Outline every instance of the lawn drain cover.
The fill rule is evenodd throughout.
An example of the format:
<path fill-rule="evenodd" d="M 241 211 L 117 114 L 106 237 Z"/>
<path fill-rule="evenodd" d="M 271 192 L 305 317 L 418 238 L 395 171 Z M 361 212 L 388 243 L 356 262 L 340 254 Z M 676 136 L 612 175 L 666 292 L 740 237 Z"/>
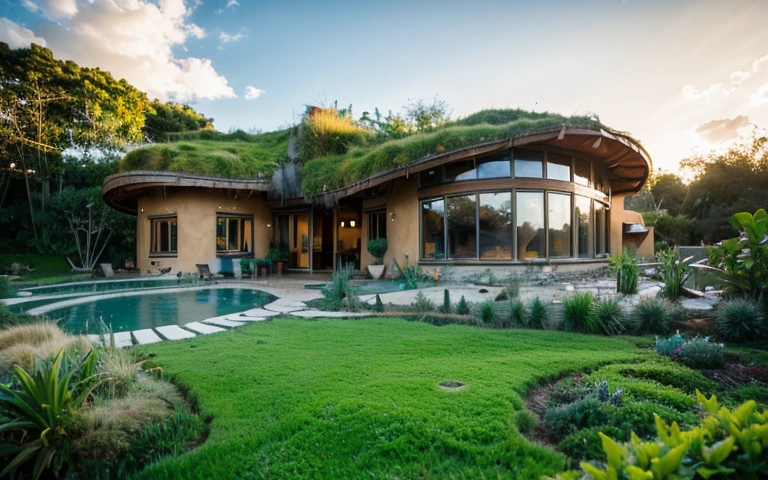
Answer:
<path fill-rule="evenodd" d="M 441 387 L 445 390 L 452 391 L 459 390 L 464 388 L 466 384 L 464 382 L 453 380 L 446 380 L 448 381 L 443 381 L 439 383 L 440 387 Z"/>

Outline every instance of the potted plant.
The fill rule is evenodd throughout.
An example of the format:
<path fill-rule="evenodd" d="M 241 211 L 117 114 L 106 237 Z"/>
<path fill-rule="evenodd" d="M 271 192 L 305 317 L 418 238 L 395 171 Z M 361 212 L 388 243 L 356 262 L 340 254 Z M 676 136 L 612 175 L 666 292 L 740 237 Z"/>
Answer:
<path fill-rule="evenodd" d="M 274 273 L 281 274 L 282 272 L 282 262 L 278 266 L 279 256 L 279 250 L 272 245 L 269 248 L 268 253 L 266 259 L 268 263 L 270 273 Z M 274 269 L 271 267 L 275 267 Z"/>
<path fill-rule="evenodd" d="M 373 265 L 368 265 L 368 270 L 374 280 L 382 277 L 385 267 L 383 264 L 383 258 L 385 255 L 388 248 L 388 244 L 385 237 L 367 241 L 367 251 L 373 256 L 375 260 Z"/>
<path fill-rule="evenodd" d="M 284 264 L 290 260 L 290 250 L 285 242 L 281 242 L 277 251 L 276 265 L 277 269 L 277 274 L 280 275 L 283 273 L 284 268 Z"/>
<path fill-rule="evenodd" d="M 266 259 L 262 258 L 258 258 L 254 260 L 254 262 L 259 276 L 266 276 L 267 274 L 267 266 Z"/>

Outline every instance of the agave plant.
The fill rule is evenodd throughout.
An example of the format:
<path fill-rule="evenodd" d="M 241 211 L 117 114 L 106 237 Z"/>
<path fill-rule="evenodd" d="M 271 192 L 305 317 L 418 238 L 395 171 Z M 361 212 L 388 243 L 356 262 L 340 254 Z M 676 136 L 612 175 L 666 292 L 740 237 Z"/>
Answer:
<path fill-rule="evenodd" d="M 617 292 L 624 294 L 633 294 L 637 292 L 638 278 L 638 257 L 634 252 L 630 252 L 627 248 L 623 248 L 622 252 L 609 258 L 609 262 L 611 269 L 617 276 Z"/>
<path fill-rule="evenodd" d="M 0 432 L 23 431 L 21 443 L 1 445 L 0 450 L 5 455 L 17 454 L 0 472 L 0 477 L 15 477 L 18 470 L 29 461 L 34 460 L 32 477 L 36 480 L 47 471 L 57 475 L 65 463 L 69 463 L 69 441 L 67 437 L 68 419 L 86 400 L 98 383 L 94 370 L 94 357 L 92 351 L 81 358 L 73 358 L 62 349 L 53 359 L 36 358 L 32 373 L 18 365 L 14 366 L 9 384 L 0 384 L 0 412 L 10 420 L 0 425 Z"/>

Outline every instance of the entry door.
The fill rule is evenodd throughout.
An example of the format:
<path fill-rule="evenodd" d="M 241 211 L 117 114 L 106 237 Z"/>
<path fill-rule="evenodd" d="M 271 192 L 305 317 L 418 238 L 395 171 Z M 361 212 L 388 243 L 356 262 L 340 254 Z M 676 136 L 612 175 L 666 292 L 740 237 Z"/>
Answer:
<path fill-rule="evenodd" d="M 294 243 L 291 248 L 292 252 L 292 268 L 310 268 L 310 256 L 312 253 L 312 242 L 310 236 L 309 225 L 310 217 L 309 213 L 294 214 L 294 233 L 293 237 Z"/>

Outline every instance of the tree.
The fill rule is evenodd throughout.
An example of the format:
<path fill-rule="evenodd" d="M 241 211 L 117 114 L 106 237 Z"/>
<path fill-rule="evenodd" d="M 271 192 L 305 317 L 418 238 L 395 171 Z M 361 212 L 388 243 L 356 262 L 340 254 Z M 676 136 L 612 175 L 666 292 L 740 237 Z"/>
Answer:
<path fill-rule="evenodd" d="M 669 173 L 656 176 L 652 179 L 650 191 L 659 209 L 666 209 L 670 215 L 675 216 L 681 212 L 683 203 L 687 194 L 687 188 L 680 178 L 674 174 Z"/>
<path fill-rule="evenodd" d="M 189 131 L 194 131 L 213 128 L 213 118 L 207 118 L 188 105 L 172 102 L 163 102 L 155 100 L 150 103 L 146 116 L 144 130 L 144 134 L 151 140 L 156 142 L 166 140 L 169 133 L 173 133 Z"/>
<path fill-rule="evenodd" d="M 405 108 L 406 116 L 405 114 L 406 121 L 412 125 L 416 131 L 429 131 L 447 125 L 450 121 L 452 110 L 446 101 L 440 100 L 436 95 L 430 103 L 423 99 L 411 100 Z"/>

